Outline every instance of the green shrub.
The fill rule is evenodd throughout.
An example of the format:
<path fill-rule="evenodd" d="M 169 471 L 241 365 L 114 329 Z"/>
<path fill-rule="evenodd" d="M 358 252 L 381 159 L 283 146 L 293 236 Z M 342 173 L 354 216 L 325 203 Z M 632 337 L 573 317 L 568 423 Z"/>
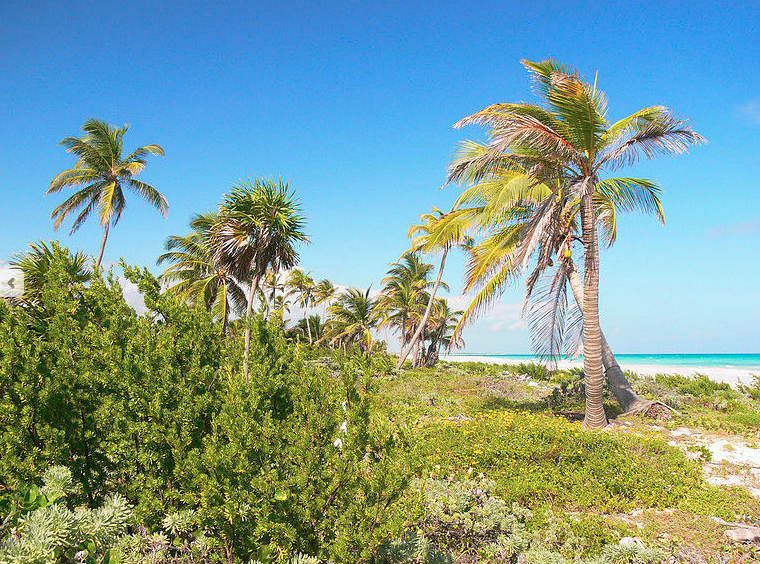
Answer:
<path fill-rule="evenodd" d="M 147 272 L 125 267 L 125 276 L 138 285 L 149 312 L 139 317 L 125 302 L 116 278 L 95 276 L 88 285 L 70 281 L 62 265 L 54 264 L 49 269 L 36 310 L 0 304 L 0 504 L 12 504 L 12 490 L 33 479 L 49 464 L 68 464 L 79 490 L 71 494 L 71 503 L 96 505 L 115 492 L 135 504 L 135 521 L 151 531 L 160 531 L 168 513 L 174 515 L 174 540 L 190 540 L 178 533 L 189 510 L 228 555 L 246 561 L 259 549 L 275 554 L 300 552 L 347 562 L 369 556 L 380 542 L 399 533 L 404 514 L 395 509 L 408 482 L 405 432 L 372 408 L 369 398 L 372 367 L 364 361 L 346 361 L 340 366 L 341 378 L 331 378 L 324 370 L 303 363 L 297 345 L 286 343 L 278 320 L 267 323 L 259 316 L 252 324 L 249 383 L 242 380 L 240 339 L 228 339 L 206 311 L 191 308 L 171 296 L 159 294 L 160 284 Z M 152 544 L 159 552 L 166 537 L 157 532 Z"/>
<path fill-rule="evenodd" d="M 698 374 L 691 378 L 685 376 L 677 375 L 657 374 L 655 377 L 655 382 L 660 385 L 669 388 L 674 389 L 682 393 L 697 397 L 707 398 L 719 391 L 733 392 L 730 385 L 726 383 L 720 383 L 710 380 L 706 375 Z"/>

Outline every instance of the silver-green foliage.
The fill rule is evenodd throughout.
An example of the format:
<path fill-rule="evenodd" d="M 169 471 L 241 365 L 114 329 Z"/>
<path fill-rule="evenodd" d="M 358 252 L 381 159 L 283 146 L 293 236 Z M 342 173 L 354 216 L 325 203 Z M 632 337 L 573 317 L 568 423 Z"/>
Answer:
<path fill-rule="evenodd" d="M 439 542 L 454 543 L 459 551 L 475 548 L 481 549 L 494 560 L 506 561 L 528 549 L 532 538 L 527 529 L 527 524 L 532 518 L 531 512 L 515 504 L 509 504 L 491 493 L 495 483 L 487 479 L 453 482 L 429 479 L 413 481 L 412 486 L 423 492 L 427 514 L 424 527 L 429 536 Z"/>
<path fill-rule="evenodd" d="M 91 562 L 107 560 L 109 551 L 118 538 L 126 532 L 127 523 L 132 515 L 132 508 L 125 498 L 117 494 L 107 497 L 101 507 L 96 509 L 82 508 L 72 511 L 65 506 L 64 500 L 74 489 L 70 471 L 58 465 L 47 470 L 43 476 L 44 484 L 40 491 L 45 495 L 49 503 L 26 514 L 20 519 L 17 527 L 0 540 L 0 564 L 49 564 L 72 561 L 76 558 Z"/>
<path fill-rule="evenodd" d="M 606 546 L 600 555 L 586 559 L 569 559 L 556 552 L 552 552 L 542 548 L 535 548 L 521 555 L 518 560 L 518 564 L 659 564 L 664 561 L 665 555 L 661 550 L 654 548 L 648 548 L 640 544 L 626 545 L 612 544 Z"/>
<path fill-rule="evenodd" d="M 296 553 L 288 560 L 286 564 L 319 564 L 321 563 L 320 559 L 314 556 L 307 555 L 300 553 Z M 254 559 L 249 561 L 249 564 L 263 564 L 260 560 Z"/>
<path fill-rule="evenodd" d="M 380 546 L 373 560 L 375 564 L 450 564 L 454 561 L 451 555 L 436 548 L 420 531 L 410 532 L 399 538 L 385 543 Z"/>

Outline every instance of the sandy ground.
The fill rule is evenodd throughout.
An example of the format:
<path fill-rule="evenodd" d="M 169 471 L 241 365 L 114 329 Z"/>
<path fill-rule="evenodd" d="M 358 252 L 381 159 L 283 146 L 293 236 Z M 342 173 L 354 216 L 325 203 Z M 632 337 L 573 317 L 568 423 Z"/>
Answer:
<path fill-rule="evenodd" d="M 741 368 L 711 367 L 707 366 L 701 367 L 688 367 L 672 365 L 638 364 L 629 364 L 621 363 L 621 369 L 629 370 L 642 375 L 669 374 L 680 374 L 686 376 L 692 376 L 698 373 L 706 375 L 711 379 L 717 382 L 724 382 L 734 385 L 740 383 L 751 384 L 753 380 L 752 372 Z M 513 360 L 490 356 L 462 355 L 444 356 L 440 359 L 450 362 L 479 362 L 491 364 L 517 364 L 525 360 Z M 558 369 L 566 369 L 574 367 L 582 367 L 582 361 L 576 360 L 560 360 L 557 364 Z"/>

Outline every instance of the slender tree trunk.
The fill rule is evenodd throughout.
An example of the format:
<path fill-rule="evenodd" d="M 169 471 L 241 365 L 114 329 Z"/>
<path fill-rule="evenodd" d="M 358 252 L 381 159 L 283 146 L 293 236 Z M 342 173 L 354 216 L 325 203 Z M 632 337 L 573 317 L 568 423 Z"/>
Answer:
<path fill-rule="evenodd" d="M 308 304 L 307 304 L 304 311 L 305 311 L 306 322 L 309 339 L 309 343 L 311 347 L 312 343 L 312 337 L 309 318 L 308 313 Z"/>
<path fill-rule="evenodd" d="M 397 363 L 396 369 L 399 370 L 407 356 L 418 340 L 431 313 L 437 290 L 439 287 L 441 281 L 447 255 L 449 249 L 445 249 L 442 256 L 441 263 L 439 267 L 439 273 L 422 319 L 417 329 L 412 338 L 409 346 L 405 352 L 402 350 Z"/>
<path fill-rule="evenodd" d="M 599 269 L 598 243 L 592 197 L 594 178 L 587 178 L 584 183 L 581 201 L 583 239 L 584 249 L 584 271 L 583 314 L 584 364 L 586 399 L 584 427 L 595 429 L 605 427 L 608 423 L 603 404 L 603 393 L 604 375 L 601 350 L 601 331 L 599 321 L 598 301 Z"/>
<path fill-rule="evenodd" d="M 250 343 L 250 321 L 252 314 L 254 296 L 259 283 L 259 277 L 255 276 L 252 280 L 247 307 L 245 321 L 246 319 L 246 324 L 244 340 L 244 363 L 243 372 L 247 383 L 250 380 L 249 375 L 248 363 Z"/>
<path fill-rule="evenodd" d="M 604 369 L 614 395 L 625 412 L 641 407 L 645 404 L 653 403 L 640 397 L 633 389 L 619 365 L 603 333 L 600 328 L 601 338 L 602 358 Z M 580 278 L 572 260 L 569 260 L 569 277 L 571 288 L 578 307 L 583 311 L 583 290 Z"/>
<path fill-rule="evenodd" d="M 110 224 L 109 220 L 104 227 L 104 233 L 96 261 L 96 267 L 99 267 L 101 263 L 105 247 L 109 232 Z"/>

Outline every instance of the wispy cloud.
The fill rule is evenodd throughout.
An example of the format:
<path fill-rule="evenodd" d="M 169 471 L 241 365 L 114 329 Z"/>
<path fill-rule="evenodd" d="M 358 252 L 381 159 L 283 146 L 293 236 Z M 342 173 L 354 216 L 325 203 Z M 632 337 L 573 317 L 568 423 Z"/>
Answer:
<path fill-rule="evenodd" d="M 760 232 L 760 219 L 736 223 L 711 229 L 706 232 L 708 237 L 720 237 L 742 235 L 748 235 Z"/>
<path fill-rule="evenodd" d="M 524 330 L 526 325 L 521 316 L 522 308 L 522 304 L 516 303 L 505 303 L 497 302 L 483 315 L 475 321 L 482 326 L 487 326 L 489 330 L 494 332 L 504 330 L 508 331 L 519 330 Z M 470 304 L 474 296 L 470 294 L 459 294 L 461 295 L 449 296 L 446 298 L 451 308 L 463 310 Z"/>
<path fill-rule="evenodd" d="M 760 124 L 760 98 L 756 98 L 751 100 L 750 100 L 739 106 L 738 110 L 741 117 L 745 118 L 754 123 Z"/>

